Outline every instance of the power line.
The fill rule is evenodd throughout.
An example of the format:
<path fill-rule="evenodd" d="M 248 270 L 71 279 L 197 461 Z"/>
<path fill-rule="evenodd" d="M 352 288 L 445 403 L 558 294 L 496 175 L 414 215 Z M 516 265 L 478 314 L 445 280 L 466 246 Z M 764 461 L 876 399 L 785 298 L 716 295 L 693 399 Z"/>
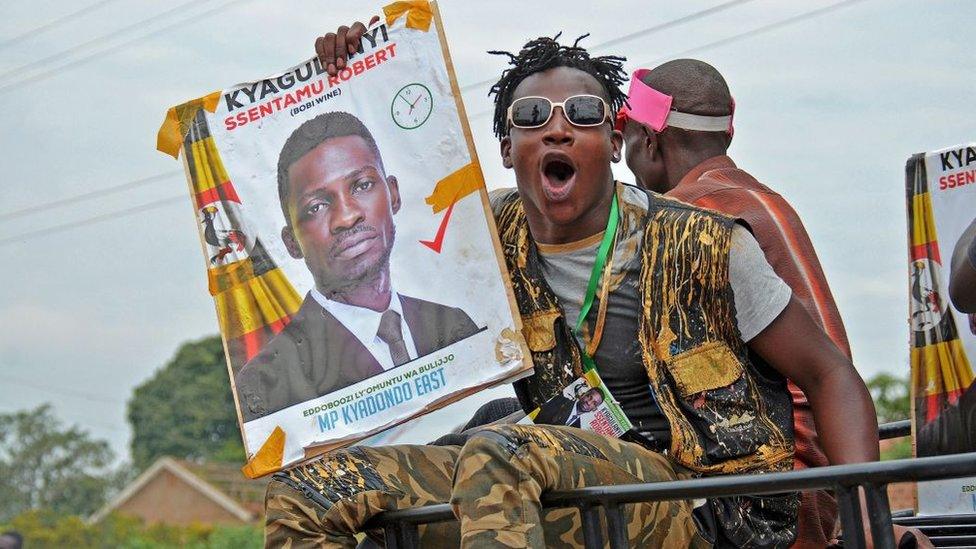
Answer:
<path fill-rule="evenodd" d="M 96 420 L 86 419 L 83 421 L 66 421 L 68 428 L 72 428 L 84 430 L 88 430 L 94 427 L 104 432 L 108 431 L 126 434 L 129 429 L 121 424 L 113 424 Z M 17 414 L 32 411 L 38 407 L 22 409 L 14 409 L 8 406 L 0 410 L 0 414 L 9 415 Z M 46 402 L 45 404 L 50 404 L 50 402 Z"/>
<path fill-rule="evenodd" d="M 76 419 L 72 421 L 65 421 L 61 419 L 70 428 L 80 429 L 86 431 L 93 429 L 104 432 L 106 431 L 127 434 L 129 429 L 121 424 L 113 424 L 97 420 L 87 419 L 80 421 Z M 9 415 L 21 413 L 34 410 L 30 408 L 24 409 L 14 409 L 9 406 L 0 410 L 0 414 Z"/>
<path fill-rule="evenodd" d="M 145 35 L 138 36 L 133 39 L 82 58 L 0 87 L 0 93 L 19 86 L 41 80 L 57 73 L 66 68 L 72 68 L 77 65 L 111 53 L 140 39 L 145 39 L 193 19 L 200 19 L 214 14 L 234 3 L 252 0 L 232 0 L 232 1 L 197 15 L 177 22 Z M 111 35 L 104 35 L 74 47 L 0 74 L 0 79 L 5 79 L 10 76 L 59 59 L 75 50 L 99 44 L 160 17 L 164 17 L 188 4 L 206 2 L 211 0 L 203 0 L 183 4 L 132 25 L 127 26 Z M 731 0 L 722 4 L 670 21 L 639 31 L 628 34 L 598 45 L 590 49 L 594 51 L 643 35 L 652 33 L 710 15 L 754 0 Z M 492 83 L 492 79 L 481 81 L 466 85 L 461 88 L 462 92 Z"/>
<path fill-rule="evenodd" d="M 150 38 L 175 28 L 198 22 L 203 19 L 223 12 L 232 5 L 253 0 L 231 0 L 195 15 L 181 19 L 148 33 L 137 36 L 108 48 L 97 51 L 87 56 L 70 61 L 65 64 L 42 71 L 23 79 L 0 86 L 0 94 L 27 84 L 33 83 L 74 68 L 98 58 L 115 52 L 136 42 Z M 24 68 L 22 67 L 1 75 L 0 79 L 5 78 L 13 72 L 18 72 Z M 195 0 L 189 3 L 197 4 L 211 0 Z M 106 35 L 95 40 L 103 40 L 108 38 Z"/>
<path fill-rule="evenodd" d="M 828 13 L 864 1 L 862 0 L 845 0 L 841 2 L 806 12 L 763 26 L 700 46 L 674 53 L 640 65 L 644 66 L 651 65 L 661 60 L 689 54 L 726 45 Z M 173 197 L 119 212 L 114 212 L 75 222 L 30 232 L 0 240 L 0 245 L 16 242 L 110 219 L 164 206 L 182 199 L 182 197 Z M 76 201 L 79 197 L 40 205 L 25 209 L 34 212 L 67 201 Z M 734 3 L 742 3 L 749 0 L 734 0 L 709 9 L 714 11 Z M 485 110 L 470 116 L 470 120 L 489 115 L 494 110 Z M 23 210 L 0 216 L 0 221 L 11 215 L 23 215 Z M 174 175 L 172 172 L 151 177 L 158 178 Z M 112 188 L 88 194 L 102 193 L 109 194 Z M 623 36 L 613 40 L 622 41 L 625 37 Z M 476 86 L 481 83 L 475 83 L 466 87 Z M 628 37 L 632 37 L 639 33 L 631 33 Z M 669 22 L 661 25 L 677 24 Z M 684 18 L 692 17 L 693 14 Z"/>
<path fill-rule="evenodd" d="M 174 204 L 178 202 L 185 202 L 188 197 L 184 195 L 168 198 L 129 208 L 108 213 L 77 221 L 24 233 L 15 236 L 0 239 L 0 246 L 13 243 L 21 242 L 38 237 L 93 224 L 112 219 L 128 216 Z"/>
<path fill-rule="evenodd" d="M 623 35 L 597 45 L 590 50 L 594 51 L 612 46 L 639 36 L 656 32 L 700 18 L 720 12 L 738 5 L 744 4 L 754 0 L 733 0 L 638 31 Z M 5 214 L 0 214 L 0 221 L 6 220 L 27 215 L 50 208 L 98 197 L 118 192 L 114 189 L 122 190 L 177 173 L 172 172 L 133 182 L 71 198 L 42 204 Z M 493 78 L 461 86 L 462 91 L 470 90 L 483 85 L 493 83 Z"/>
<path fill-rule="evenodd" d="M 54 61 L 62 60 L 81 49 L 92 47 L 113 39 L 120 35 L 140 28 L 156 19 L 163 18 L 177 12 L 196 2 L 188 1 L 171 8 L 160 13 L 94 38 L 82 43 L 68 48 L 0 74 L 0 79 L 4 79 L 32 69 L 38 66 L 46 65 Z M 205 3 L 213 0 L 200 0 L 200 3 Z"/>
<path fill-rule="evenodd" d="M 4 40 L 0 44 L 0 50 L 20 42 L 27 38 L 50 30 L 65 23 L 91 12 L 116 0 L 101 0 L 85 7 L 23 32 L 20 34 Z"/>
<path fill-rule="evenodd" d="M 46 384 L 32 382 L 21 378 L 0 374 L 0 380 L 10 383 L 41 390 L 51 393 L 85 400 L 93 402 L 99 402 L 113 404 L 125 404 L 124 401 L 73 389 L 53 387 Z"/>
<path fill-rule="evenodd" d="M 596 45 L 587 50 L 594 52 L 605 49 L 640 36 L 651 34 L 698 19 L 720 12 L 739 5 L 747 3 L 754 0 L 732 0 L 721 4 L 644 29 L 627 34 Z M 459 89 L 464 92 L 495 82 L 494 78 L 468 84 Z"/>
<path fill-rule="evenodd" d="M 612 46 L 639 36 L 656 32 L 722 11 L 754 0 L 732 0 L 715 6 L 638 31 L 623 35 L 597 45 L 590 50 L 594 51 Z M 107 189 L 86 194 L 78 197 L 51 202 L 34 206 L 6 214 L 0 214 L 0 221 L 6 220 L 42 211 L 50 207 L 55 207 L 114 193 L 125 189 L 165 177 L 177 173 L 176 172 L 163 174 L 135 182 L 128 183 Z M 469 90 L 493 82 L 493 78 L 462 86 L 461 91 Z"/>
<path fill-rule="evenodd" d="M 657 32 L 717 13 L 742 4 L 748 3 L 753 0 L 734 0 L 711 7 L 658 25 L 644 30 L 633 32 L 605 42 L 592 49 L 594 50 L 605 49 L 640 36 Z"/>
<path fill-rule="evenodd" d="M 18 377 L 0 374 L 0 379 L 6 383 L 17 385 L 46 392 L 52 394 L 94 402 L 127 405 L 126 401 L 106 396 L 73 389 L 54 387 L 47 384 L 33 382 Z M 125 433 L 129 428 L 120 424 L 112 424 L 98 420 L 87 419 L 83 423 L 101 428 L 103 430 Z M 76 423 L 72 426 L 84 428 L 87 426 Z M 8 413 L 22 412 L 24 410 L 13 410 Z"/>
<path fill-rule="evenodd" d="M 52 201 L 27 207 L 22 209 L 6 213 L 0 213 L 0 222 L 44 211 L 50 208 L 59 207 L 114 194 L 172 177 L 184 174 L 180 169 L 156 175 L 85 193 L 71 197 Z"/>
<path fill-rule="evenodd" d="M 808 19 L 826 14 L 841 8 L 846 7 L 865 0 L 845 0 L 838 3 L 799 14 L 761 27 L 689 49 L 667 55 L 638 65 L 644 67 L 656 64 L 661 61 L 679 56 L 686 55 L 726 45 Z M 477 113 L 468 117 L 472 119 L 480 118 L 492 114 L 495 110 L 489 109 Z"/>
<path fill-rule="evenodd" d="M 781 28 L 786 26 L 819 16 L 847 7 L 865 0 L 846 0 L 834 4 L 806 12 L 742 33 L 669 55 L 641 64 L 641 66 L 653 65 L 663 60 L 690 54 L 725 45 Z"/>

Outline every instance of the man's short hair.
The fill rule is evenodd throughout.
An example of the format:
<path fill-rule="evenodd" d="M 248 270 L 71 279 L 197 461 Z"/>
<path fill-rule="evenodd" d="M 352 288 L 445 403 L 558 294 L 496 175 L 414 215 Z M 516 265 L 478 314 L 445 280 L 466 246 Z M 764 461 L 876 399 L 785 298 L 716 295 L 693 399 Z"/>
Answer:
<path fill-rule="evenodd" d="M 601 396 L 601 399 L 605 400 L 605 394 L 603 390 L 599 387 L 592 387 L 583 394 L 585 394 L 590 392 L 595 391 Z"/>
<path fill-rule="evenodd" d="M 597 391 L 601 397 L 605 397 L 604 391 L 598 386 L 590 386 L 587 384 L 583 384 L 579 385 L 576 385 L 574 389 L 575 399 L 579 399 L 584 395 L 593 391 Z"/>
<path fill-rule="evenodd" d="M 283 146 L 279 156 L 277 174 L 279 199 L 286 223 L 291 225 L 286 205 L 290 190 L 289 179 L 289 170 L 292 165 L 319 145 L 329 139 L 350 136 L 358 136 L 366 142 L 376 155 L 382 169 L 382 158 L 375 140 L 368 128 L 355 116 L 347 112 L 335 111 L 322 114 L 305 122 L 293 131 Z"/>
<path fill-rule="evenodd" d="M 709 116 L 725 116 L 733 113 L 733 101 L 727 82 L 717 69 L 708 63 L 695 59 L 678 59 L 666 62 L 643 74 L 640 81 L 659 92 L 673 96 L 672 108 L 694 114 Z"/>

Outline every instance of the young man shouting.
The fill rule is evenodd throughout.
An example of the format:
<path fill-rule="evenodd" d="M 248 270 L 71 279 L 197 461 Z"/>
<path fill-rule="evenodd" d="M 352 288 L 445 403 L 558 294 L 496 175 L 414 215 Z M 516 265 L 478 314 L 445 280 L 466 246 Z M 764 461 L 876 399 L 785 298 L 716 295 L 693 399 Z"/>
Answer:
<path fill-rule="evenodd" d="M 637 429 L 631 443 L 564 426 L 494 425 L 475 434 L 462 446 L 399 446 L 340 450 L 274 477 L 267 498 L 267 544 L 273 546 L 307 544 L 353 547 L 353 534 L 380 511 L 451 501 L 460 523 L 422 526 L 423 545 L 478 547 L 581 546 L 580 514 L 574 509 L 542 510 L 539 500 L 543 492 L 594 485 L 662 481 L 698 476 L 790 470 L 794 464 L 793 418 L 787 377 L 807 393 L 831 464 L 877 460 L 877 424 L 869 393 L 848 359 L 827 338 L 768 265 L 754 239 L 730 217 L 688 206 L 613 180 L 610 164 L 621 160 L 622 134 L 613 128 L 613 115 L 624 103 L 620 57 L 590 57 L 584 48 L 543 37 L 525 44 L 495 86 L 495 130 L 500 139 L 502 163 L 515 172 L 517 189 L 493 193 L 492 200 L 502 246 L 535 368 L 534 376 L 515 383 L 516 394 L 527 412 L 549 400 L 581 375 L 584 365 L 593 363 Z M 647 547 L 786 547 L 795 540 L 798 494 L 711 499 L 696 507 L 689 501 L 639 503 L 623 507 L 631 545 Z M 340 67 L 362 26 L 358 25 L 317 41 L 316 47 L 326 65 Z M 589 297 L 586 290 L 591 277 L 601 282 Z"/>

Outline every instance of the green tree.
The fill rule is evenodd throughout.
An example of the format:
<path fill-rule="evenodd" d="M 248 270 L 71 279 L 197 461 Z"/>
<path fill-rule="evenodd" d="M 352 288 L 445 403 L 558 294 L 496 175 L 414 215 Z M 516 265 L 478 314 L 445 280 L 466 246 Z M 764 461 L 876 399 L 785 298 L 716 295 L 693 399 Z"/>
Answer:
<path fill-rule="evenodd" d="M 75 426 L 65 428 L 54 415 L 50 405 L 43 405 L 35 409 L 0 415 L 0 520 L 0 524 L 28 510 L 44 508 L 56 513 L 86 515 L 95 511 L 105 502 L 109 493 L 117 487 L 122 477 L 111 469 L 113 454 L 107 442 L 90 438 L 89 434 Z"/>
<path fill-rule="evenodd" d="M 189 549 L 257 549 L 263 546 L 263 529 L 261 525 L 217 525 L 195 524 L 184 526 L 160 524 L 147 525 L 137 518 L 112 514 L 95 524 L 88 524 L 76 515 L 62 515 L 49 510 L 32 510 L 20 514 L 5 524 L 0 521 L 0 531 L 15 530 L 24 536 L 25 546 L 30 548 L 115 549 L 167 549 L 177 547 Z"/>
<path fill-rule="evenodd" d="M 866 382 L 874 401 L 879 423 L 884 423 L 909 419 L 911 410 L 909 383 L 906 378 L 900 378 L 887 373 L 879 373 Z M 882 441 L 881 459 L 886 460 L 908 458 L 912 456 L 912 441 L 910 437 L 904 437 L 891 441 Z"/>
<path fill-rule="evenodd" d="M 910 399 L 909 383 L 907 379 L 894 376 L 888 373 L 881 373 L 876 375 L 867 382 L 867 386 L 873 398 L 879 423 L 884 423 L 909 419 L 911 406 Z"/>
<path fill-rule="evenodd" d="M 133 464 L 142 471 L 159 457 L 167 455 L 183 459 L 205 459 L 221 461 L 241 461 L 244 455 L 221 339 L 215 336 L 183 344 L 172 359 L 149 379 L 136 388 L 128 404 L 128 419 L 134 431 L 131 445 Z"/>

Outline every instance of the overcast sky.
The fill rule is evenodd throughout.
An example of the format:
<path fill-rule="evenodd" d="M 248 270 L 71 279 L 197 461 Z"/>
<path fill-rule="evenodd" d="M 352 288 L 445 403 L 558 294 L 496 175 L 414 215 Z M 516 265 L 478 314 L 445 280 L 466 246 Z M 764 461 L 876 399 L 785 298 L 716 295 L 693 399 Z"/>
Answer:
<path fill-rule="evenodd" d="M 370 12 L 358 7 L 338 9 L 324 0 L 198 0 L 184 4 L 129 0 L 5 2 L 0 25 L 0 158 L 4 173 L 0 181 L 0 377 L 0 413 L 52 402 L 59 417 L 106 439 L 125 458 L 129 436 L 124 407 L 132 389 L 168 360 L 180 344 L 218 331 L 191 205 L 181 173 L 110 195 L 14 217 L 5 214 L 180 169 L 179 163 L 155 150 L 156 133 L 167 107 L 224 87 L 277 72 L 311 56 L 314 36 L 356 19 L 368 20 Z M 803 219 L 817 249 L 847 327 L 859 371 L 866 377 L 885 371 L 907 376 L 907 287 L 904 164 L 909 155 L 976 139 L 976 57 L 969 42 L 976 12 L 967 1 L 869 0 L 840 2 L 845 6 L 754 34 L 754 30 L 838 3 L 834 0 L 792 2 L 752 0 L 688 22 L 595 49 L 595 53 L 626 55 L 628 71 L 673 57 L 694 56 L 713 64 L 726 76 L 737 102 L 735 139 L 730 152 L 737 163 L 789 199 Z M 518 50 L 524 40 L 561 31 L 568 37 L 592 33 L 583 44 L 592 47 L 724 3 L 719 0 L 670 2 L 656 1 L 551 2 L 444 0 L 440 5 L 460 85 L 497 77 L 504 60 L 484 53 L 490 49 Z M 489 187 L 513 186 L 512 174 L 501 167 L 488 115 L 487 84 L 463 94 Z M 95 8 L 19 40 L 10 40 L 86 7 Z M 19 235 L 94 218 L 99 221 L 28 237 Z M 632 180 L 622 164 L 617 178 Z"/>

